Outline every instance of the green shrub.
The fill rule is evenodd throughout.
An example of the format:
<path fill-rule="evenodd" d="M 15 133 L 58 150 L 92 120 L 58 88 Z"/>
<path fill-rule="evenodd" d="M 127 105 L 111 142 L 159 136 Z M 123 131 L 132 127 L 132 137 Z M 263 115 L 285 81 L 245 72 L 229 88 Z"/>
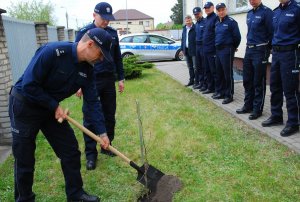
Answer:
<path fill-rule="evenodd" d="M 128 79 L 132 79 L 140 77 L 142 74 L 143 67 L 148 69 L 154 67 L 154 64 L 147 62 L 141 62 L 140 60 L 140 56 L 138 55 L 131 55 L 131 56 L 124 58 L 123 57 L 123 62 L 125 78 Z"/>

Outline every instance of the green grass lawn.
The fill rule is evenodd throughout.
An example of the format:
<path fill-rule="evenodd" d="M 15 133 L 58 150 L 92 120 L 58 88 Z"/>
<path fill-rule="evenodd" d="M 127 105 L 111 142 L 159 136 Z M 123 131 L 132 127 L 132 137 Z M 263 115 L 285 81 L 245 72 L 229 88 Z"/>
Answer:
<path fill-rule="evenodd" d="M 126 81 L 126 88 L 124 93 L 117 97 L 117 115 L 116 136 L 114 146 L 130 158 L 140 164 L 140 150 L 135 100 L 138 99 L 140 103 L 146 147 L 150 164 L 167 174 L 178 176 L 184 184 L 183 189 L 174 196 L 174 202 L 196 201 L 300 201 L 300 155 L 290 150 L 264 134 L 250 128 L 240 121 L 208 101 L 154 69 L 143 70 L 143 76 L 139 79 Z M 101 155 L 99 156 L 96 171 L 87 171 L 85 167 L 85 157 L 82 153 L 82 174 L 86 191 L 100 196 L 103 201 L 135 201 L 143 191 L 143 186 L 135 180 L 137 175 L 136 171 L 130 167 L 119 158 L 111 158 Z M 37 195 L 37 201 L 65 201 L 64 182 L 59 161 L 43 136 L 39 135 L 37 142 L 35 176 L 33 189 Z M 0 201 L 13 201 L 13 158 L 9 157 L 5 163 L 0 166 Z M 73 96 L 62 104 L 70 109 L 72 117 L 81 122 L 82 118 L 81 109 L 81 100 Z M 76 128 L 75 130 L 80 146 L 80 150 L 84 152 L 84 147 L 82 133 Z"/>

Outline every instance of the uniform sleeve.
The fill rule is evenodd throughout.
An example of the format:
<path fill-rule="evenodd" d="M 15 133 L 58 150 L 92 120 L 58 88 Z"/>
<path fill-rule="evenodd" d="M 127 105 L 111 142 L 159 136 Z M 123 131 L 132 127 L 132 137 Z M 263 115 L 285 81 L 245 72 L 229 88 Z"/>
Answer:
<path fill-rule="evenodd" d="M 97 94 L 95 83 L 93 79 L 91 79 L 86 87 L 82 87 L 83 97 L 83 106 L 82 110 L 83 112 L 84 122 L 92 125 L 95 131 L 94 132 L 99 135 L 105 133 L 106 133 L 105 123 L 104 114 L 103 116 L 102 106 Z"/>
<path fill-rule="evenodd" d="M 117 43 L 115 47 L 114 54 L 114 60 L 116 67 L 116 68 L 117 73 L 118 77 L 119 82 L 120 80 L 124 80 L 124 74 L 123 63 L 120 49 L 119 40 L 118 36 L 116 36 L 116 39 Z"/>
<path fill-rule="evenodd" d="M 55 56 L 53 50 L 47 46 L 43 46 L 37 50 L 36 54 L 32 59 L 25 72 L 24 72 L 22 84 L 22 91 L 27 99 L 32 102 L 47 108 L 52 111 L 56 111 L 55 110 L 59 104 L 56 100 L 47 93 L 43 88 L 43 82 L 47 79 L 47 75 L 49 74 L 55 60 Z"/>
<path fill-rule="evenodd" d="M 240 31 L 238 25 L 236 21 L 233 21 L 233 44 L 236 49 L 240 44 L 241 40 L 241 36 Z"/>
<path fill-rule="evenodd" d="M 79 42 L 85 33 L 86 32 L 79 31 L 76 36 L 75 42 Z"/>
<path fill-rule="evenodd" d="M 273 18 L 273 11 L 270 9 L 268 9 L 267 13 L 266 11 L 265 22 L 265 26 L 267 30 L 268 34 L 268 40 L 270 45 L 271 45 L 273 36 L 273 31 L 274 33 L 273 26 L 273 22 L 272 24 Z"/>

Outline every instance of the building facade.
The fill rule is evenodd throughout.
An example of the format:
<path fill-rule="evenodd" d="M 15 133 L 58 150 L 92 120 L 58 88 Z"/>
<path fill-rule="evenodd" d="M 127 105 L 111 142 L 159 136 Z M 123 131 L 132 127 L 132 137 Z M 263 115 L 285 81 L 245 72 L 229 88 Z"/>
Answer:
<path fill-rule="evenodd" d="M 119 10 L 113 14 L 115 18 L 115 21 L 110 21 L 110 26 L 118 30 L 119 34 L 134 33 L 147 31 L 155 29 L 154 28 L 154 18 L 139 11 L 135 9 L 121 9 L 123 10 Z"/>

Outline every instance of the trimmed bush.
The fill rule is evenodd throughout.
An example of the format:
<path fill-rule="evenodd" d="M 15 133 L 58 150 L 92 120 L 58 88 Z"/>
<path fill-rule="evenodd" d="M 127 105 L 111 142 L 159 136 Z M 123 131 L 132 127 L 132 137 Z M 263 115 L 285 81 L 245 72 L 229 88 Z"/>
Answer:
<path fill-rule="evenodd" d="M 154 67 L 154 64 L 147 62 L 141 62 L 140 60 L 140 56 L 138 55 L 130 55 L 129 57 L 123 58 L 123 62 L 125 78 L 128 79 L 132 79 L 140 77 L 142 74 L 143 67 L 148 69 Z"/>

